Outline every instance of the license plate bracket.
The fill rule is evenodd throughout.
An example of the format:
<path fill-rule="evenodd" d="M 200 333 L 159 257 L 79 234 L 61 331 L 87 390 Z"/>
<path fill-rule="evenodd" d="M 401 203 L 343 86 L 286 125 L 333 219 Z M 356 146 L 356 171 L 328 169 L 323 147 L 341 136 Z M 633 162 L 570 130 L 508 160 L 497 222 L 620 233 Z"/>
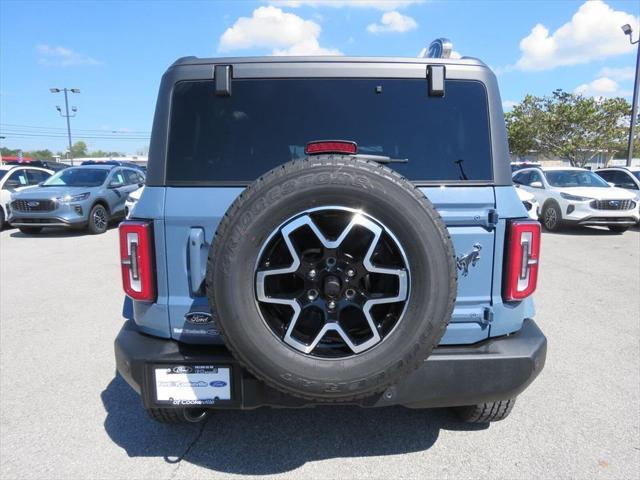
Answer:
<path fill-rule="evenodd" d="M 174 364 L 170 365 L 153 365 L 152 374 L 154 390 L 153 401 L 156 405 L 165 406 L 212 406 L 232 402 L 232 370 L 230 366 L 191 364 Z"/>

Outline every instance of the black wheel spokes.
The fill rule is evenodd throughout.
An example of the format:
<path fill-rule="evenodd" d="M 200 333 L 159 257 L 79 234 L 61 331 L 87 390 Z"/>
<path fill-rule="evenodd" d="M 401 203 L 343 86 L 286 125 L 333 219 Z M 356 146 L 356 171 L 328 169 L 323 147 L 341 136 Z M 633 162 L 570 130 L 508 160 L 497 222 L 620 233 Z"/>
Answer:
<path fill-rule="evenodd" d="M 287 222 L 265 242 L 258 260 L 256 275 L 256 296 L 265 321 L 284 342 L 303 353 L 317 356 L 339 358 L 360 353 L 381 342 L 401 319 L 409 290 L 408 272 L 404 252 L 391 233 L 380 223 L 360 212 L 341 207 L 329 207 L 304 213 Z M 291 258 L 288 265 L 283 266 L 283 245 Z M 393 268 L 380 267 L 379 260 Z M 290 313 L 283 316 L 283 308 Z M 280 268 L 268 268 L 274 264 Z"/>

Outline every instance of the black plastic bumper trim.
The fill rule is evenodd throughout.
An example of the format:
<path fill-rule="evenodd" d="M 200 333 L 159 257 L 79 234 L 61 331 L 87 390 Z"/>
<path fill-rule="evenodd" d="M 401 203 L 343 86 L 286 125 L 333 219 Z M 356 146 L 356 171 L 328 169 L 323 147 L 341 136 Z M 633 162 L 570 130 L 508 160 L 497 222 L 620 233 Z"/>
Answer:
<path fill-rule="evenodd" d="M 520 330 L 510 335 L 487 340 L 473 345 L 438 347 L 423 365 L 398 384 L 381 393 L 354 403 L 366 407 L 401 405 L 413 408 L 427 408 L 469 405 L 513 398 L 523 391 L 539 374 L 545 364 L 547 340 L 533 319 L 526 319 Z M 133 321 L 127 320 L 115 340 L 115 351 L 117 370 L 135 391 L 141 395 L 145 406 L 162 406 L 154 404 L 153 368 L 158 365 L 173 365 L 206 364 L 230 366 L 232 370 L 232 400 L 216 404 L 213 408 L 225 408 L 248 409 L 263 406 L 290 407 L 301 407 L 319 404 L 282 393 L 256 379 L 237 363 L 225 347 L 189 345 L 170 340 L 149 336 L 138 331 Z"/>

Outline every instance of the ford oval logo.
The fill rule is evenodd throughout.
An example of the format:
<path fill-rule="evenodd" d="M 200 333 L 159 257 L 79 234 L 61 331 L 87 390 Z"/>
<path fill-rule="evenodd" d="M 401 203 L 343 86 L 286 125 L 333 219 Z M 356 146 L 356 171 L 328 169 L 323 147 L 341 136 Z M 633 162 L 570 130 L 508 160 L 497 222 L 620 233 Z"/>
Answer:
<path fill-rule="evenodd" d="M 185 315 L 185 320 L 190 323 L 196 325 L 203 325 L 207 324 L 212 323 L 213 319 L 211 314 L 207 312 L 195 311 L 197 312 L 190 312 Z"/>
<path fill-rule="evenodd" d="M 214 381 L 210 382 L 210 386 L 218 388 L 225 387 L 227 384 L 227 382 L 217 380 L 219 381 Z"/>
<path fill-rule="evenodd" d="M 35 207 L 39 206 L 40 202 L 36 201 L 28 201 L 27 204 L 30 207 Z"/>

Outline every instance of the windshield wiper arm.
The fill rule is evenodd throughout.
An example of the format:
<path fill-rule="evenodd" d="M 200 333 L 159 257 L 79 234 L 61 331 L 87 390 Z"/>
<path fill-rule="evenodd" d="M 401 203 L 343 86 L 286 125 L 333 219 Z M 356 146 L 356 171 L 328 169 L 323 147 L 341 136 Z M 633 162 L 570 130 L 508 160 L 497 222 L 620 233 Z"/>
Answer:
<path fill-rule="evenodd" d="M 378 163 L 384 164 L 397 163 L 409 163 L 409 158 L 399 159 L 394 159 L 390 157 L 382 155 L 357 154 L 356 154 L 355 153 L 354 157 L 366 160 L 374 161 Z"/>

